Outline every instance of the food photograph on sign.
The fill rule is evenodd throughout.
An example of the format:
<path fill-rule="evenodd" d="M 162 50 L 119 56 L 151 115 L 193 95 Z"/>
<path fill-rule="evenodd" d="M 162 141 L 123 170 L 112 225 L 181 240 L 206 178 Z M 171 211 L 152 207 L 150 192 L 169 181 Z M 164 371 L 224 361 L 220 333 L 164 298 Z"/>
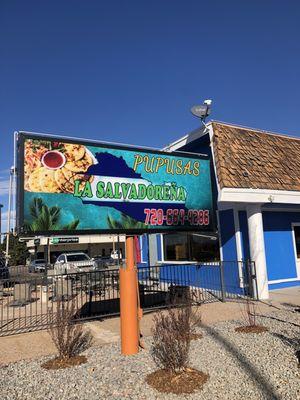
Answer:
<path fill-rule="evenodd" d="M 209 158 L 205 158 L 132 148 L 90 143 L 68 143 L 66 139 L 39 137 L 28 137 L 24 134 L 21 148 L 22 192 L 20 200 L 21 229 L 25 232 L 78 231 L 107 231 L 123 232 L 127 231 L 196 230 L 201 229 L 212 230 L 212 195 Z"/>

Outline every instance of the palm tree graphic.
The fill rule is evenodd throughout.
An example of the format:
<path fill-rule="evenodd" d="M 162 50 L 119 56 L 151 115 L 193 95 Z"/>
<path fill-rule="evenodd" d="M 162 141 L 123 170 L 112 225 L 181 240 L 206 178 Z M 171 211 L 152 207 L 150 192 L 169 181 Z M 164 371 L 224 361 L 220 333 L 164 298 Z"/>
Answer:
<path fill-rule="evenodd" d="M 74 220 L 68 224 L 64 225 L 60 225 L 61 212 L 61 208 L 57 206 L 48 207 L 41 198 L 35 197 L 30 204 L 29 208 L 30 212 L 30 216 L 32 217 L 32 222 L 25 221 L 24 226 L 25 231 L 32 232 L 42 232 L 60 230 L 62 231 L 75 230 L 80 222 L 78 218 Z"/>

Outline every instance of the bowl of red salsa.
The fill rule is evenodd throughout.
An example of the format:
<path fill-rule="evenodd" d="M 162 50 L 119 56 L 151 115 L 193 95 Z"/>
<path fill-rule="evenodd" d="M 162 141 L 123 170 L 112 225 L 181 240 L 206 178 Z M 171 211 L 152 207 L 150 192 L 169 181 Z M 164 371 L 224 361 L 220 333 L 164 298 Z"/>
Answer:
<path fill-rule="evenodd" d="M 64 154 L 57 150 L 51 150 L 46 152 L 43 156 L 41 160 L 42 163 L 46 168 L 55 170 L 60 168 L 63 167 L 66 162 L 66 159 Z"/>

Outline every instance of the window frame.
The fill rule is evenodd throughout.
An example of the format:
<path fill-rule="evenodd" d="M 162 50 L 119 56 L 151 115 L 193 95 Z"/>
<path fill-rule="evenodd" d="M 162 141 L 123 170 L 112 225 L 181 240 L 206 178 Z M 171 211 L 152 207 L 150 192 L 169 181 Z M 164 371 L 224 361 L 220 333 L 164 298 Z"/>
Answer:
<path fill-rule="evenodd" d="M 198 264 L 200 263 L 204 265 L 208 265 L 212 263 L 217 263 L 221 262 L 220 238 L 220 237 L 217 238 L 219 253 L 219 260 L 204 261 L 194 260 L 195 261 L 187 260 L 168 260 L 166 259 L 165 242 L 165 238 L 168 234 L 165 233 L 161 235 L 162 260 L 161 264 L 162 263 L 170 264 L 168 263 L 177 264 Z M 191 258 L 192 249 L 191 236 L 193 236 L 193 232 L 181 232 L 178 234 L 186 234 L 187 236 L 187 242 L 189 258 Z M 171 235 L 176 233 L 169 232 L 170 236 Z M 203 234 L 204 238 L 207 235 Z"/>
<path fill-rule="evenodd" d="M 295 262 L 296 266 L 297 278 L 295 279 L 299 279 L 300 277 L 300 258 L 298 258 L 297 253 L 296 239 L 295 230 L 294 228 L 296 227 L 300 227 L 300 222 L 296 222 L 291 224 L 292 232 L 292 239 L 294 251 Z"/>

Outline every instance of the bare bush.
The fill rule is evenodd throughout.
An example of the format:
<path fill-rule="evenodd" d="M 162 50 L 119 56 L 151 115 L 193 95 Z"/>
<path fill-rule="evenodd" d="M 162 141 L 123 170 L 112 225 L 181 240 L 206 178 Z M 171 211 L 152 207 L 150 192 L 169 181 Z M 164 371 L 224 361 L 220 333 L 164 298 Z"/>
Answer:
<path fill-rule="evenodd" d="M 92 339 L 91 335 L 88 331 L 84 331 L 82 325 L 74 323 L 75 309 L 76 308 L 73 300 L 69 302 L 59 301 L 57 303 L 57 312 L 49 329 L 49 332 L 53 342 L 57 349 L 60 359 L 68 359 L 76 356 L 90 346 Z"/>
<path fill-rule="evenodd" d="M 200 315 L 192 309 L 191 304 L 190 303 L 176 308 L 170 308 L 166 311 L 159 311 L 154 317 L 153 340 L 153 345 L 151 350 L 151 354 L 156 365 L 160 368 L 173 372 L 181 371 L 187 367 L 189 358 L 190 343 L 195 332 L 195 327 L 200 323 L 201 319 Z"/>
<path fill-rule="evenodd" d="M 257 304 L 253 301 L 251 299 L 247 298 L 242 304 L 242 316 L 246 326 L 251 326 L 249 327 L 257 326 Z"/>

